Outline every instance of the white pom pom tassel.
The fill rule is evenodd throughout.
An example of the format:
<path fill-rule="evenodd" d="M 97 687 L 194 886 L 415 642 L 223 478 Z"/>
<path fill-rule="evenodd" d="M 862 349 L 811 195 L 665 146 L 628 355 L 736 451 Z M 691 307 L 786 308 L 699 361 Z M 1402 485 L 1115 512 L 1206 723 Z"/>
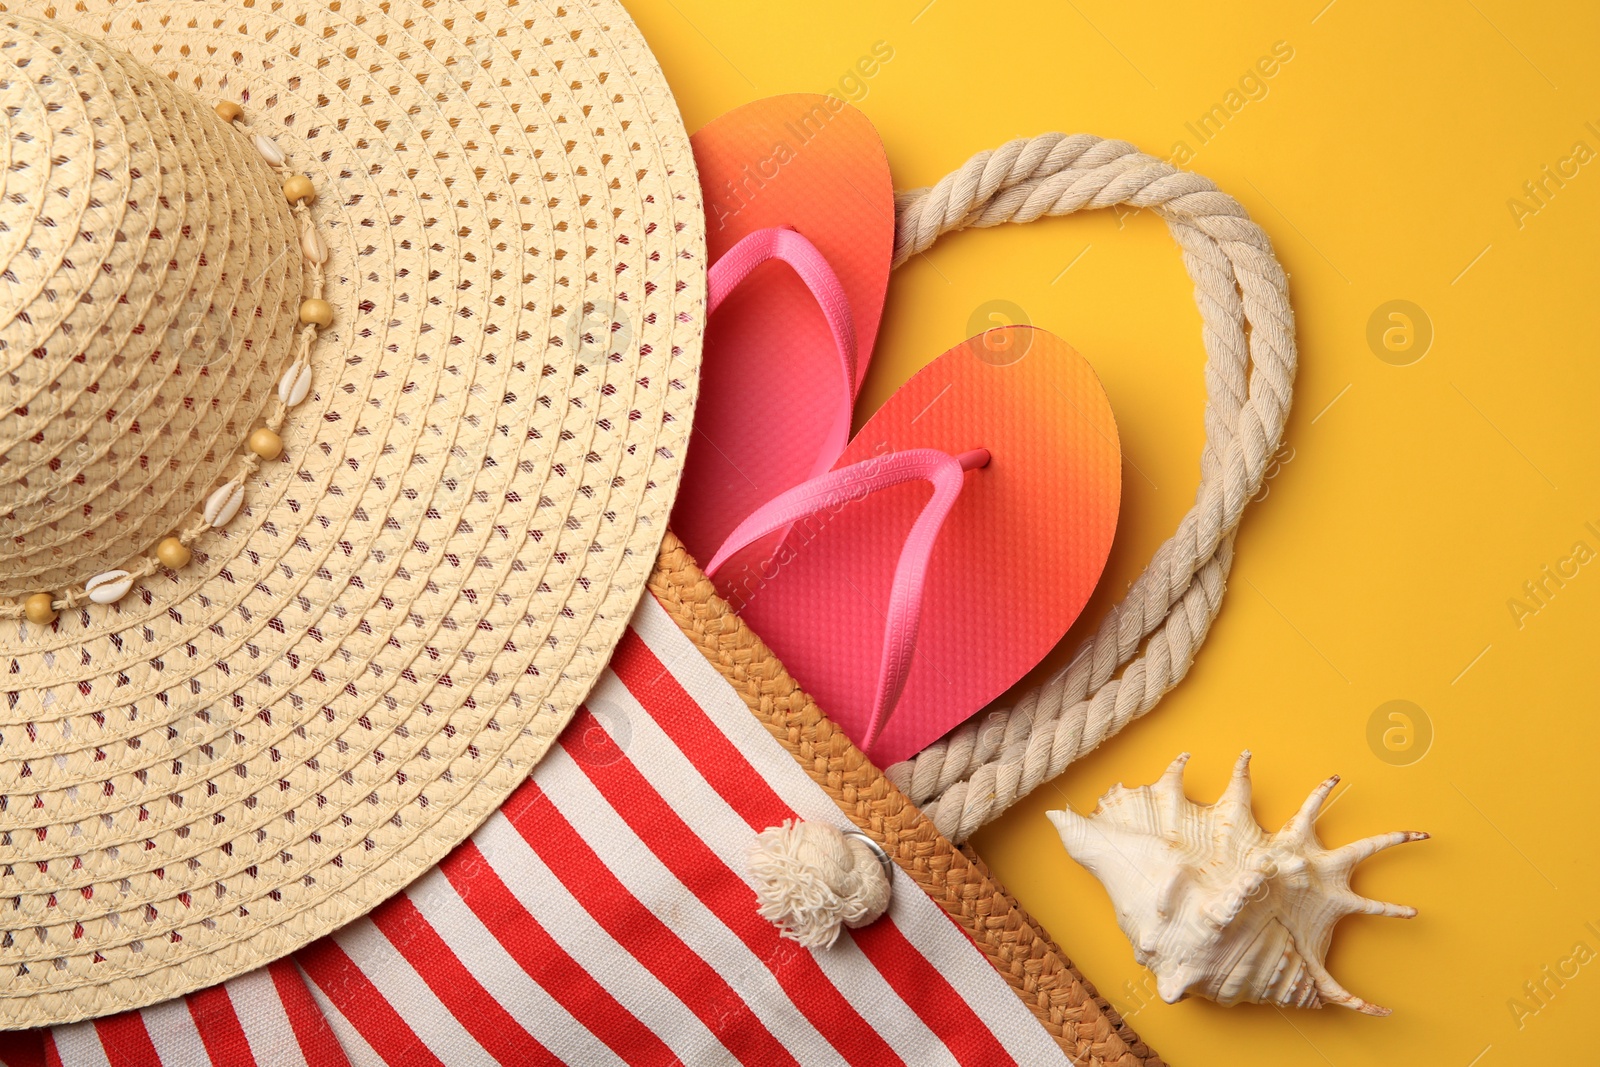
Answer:
<path fill-rule="evenodd" d="M 750 853 L 750 871 L 755 880 L 760 915 L 779 926 L 782 933 L 808 948 L 829 947 L 836 942 L 842 927 L 860 928 L 880 917 L 889 906 L 891 861 L 876 842 L 858 830 L 843 831 L 830 824 L 786 820 L 782 826 L 771 827 L 758 834 Z"/>

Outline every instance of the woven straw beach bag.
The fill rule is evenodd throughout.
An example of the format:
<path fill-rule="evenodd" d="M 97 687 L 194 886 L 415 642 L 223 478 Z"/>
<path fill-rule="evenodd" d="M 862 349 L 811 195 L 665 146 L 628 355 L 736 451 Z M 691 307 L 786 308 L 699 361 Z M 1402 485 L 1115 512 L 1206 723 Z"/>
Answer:
<path fill-rule="evenodd" d="M 765 728 L 854 823 L 958 924 L 1073 1062 L 1114 1067 L 1163 1067 L 1164 1061 L 1081 973 L 1045 930 L 993 876 L 970 845 L 955 845 L 826 715 L 760 639 L 716 593 L 715 588 L 675 536 L 669 533 L 648 584 L 649 592 L 705 658 L 731 686 Z"/>
<path fill-rule="evenodd" d="M 603 668 L 651 572 L 676 487 L 695 399 L 704 294 L 703 220 L 688 138 L 656 62 L 615 0 L 505 0 L 470 7 L 455 0 L 237 0 L 227 3 L 78 1 L 0 18 L 0 548 L 0 1028 L 33 1027 L 155 1002 L 244 973 L 359 916 L 438 861 L 523 781 Z"/>

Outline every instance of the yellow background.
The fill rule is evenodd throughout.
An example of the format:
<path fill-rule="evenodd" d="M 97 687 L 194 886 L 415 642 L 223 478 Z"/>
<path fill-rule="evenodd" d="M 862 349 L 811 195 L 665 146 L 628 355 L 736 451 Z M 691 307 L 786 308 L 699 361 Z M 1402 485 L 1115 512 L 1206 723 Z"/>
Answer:
<path fill-rule="evenodd" d="M 1175 1064 L 1507 1064 L 1600 1062 L 1600 957 L 1557 985 L 1542 969 L 1573 971 L 1576 945 L 1600 954 L 1597 836 L 1600 561 L 1592 561 L 1519 621 L 1507 604 L 1582 542 L 1600 552 L 1600 505 L 1596 269 L 1600 228 L 1600 159 L 1591 160 L 1520 220 L 1507 204 L 1582 143 L 1600 153 L 1600 14 L 1593 5 L 1538 6 L 1494 0 L 1402 5 L 1346 0 L 1162 10 L 1112 3 L 827 2 L 785 6 L 701 0 L 627 0 L 674 88 L 690 131 L 748 99 L 789 91 L 840 91 L 877 124 L 899 188 L 928 185 L 976 151 L 1052 129 L 1121 138 L 1164 158 L 1186 141 L 1197 169 L 1239 199 L 1270 234 L 1291 280 L 1301 360 L 1284 452 L 1264 498 L 1246 511 L 1224 609 L 1188 678 L 1151 713 L 975 839 L 996 872 L 1154 1048 Z M 1368 860 L 1354 882 L 1362 894 L 1418 906 L 1418 919 L 1348 918 L 1336 931 L 1329 969 L 1353 992 L 1395 1009 L 1392 1017 L 1156 1001 L 1098 883 L 1066 857 L 1042 812 L 1066 802 L 1085 812 L 1113 782 L 1151 782 L 1178 751 L 1191 750 L 1190 797 L 1213 800 L 1241 748 L 1254 749 L 1257 817 L 1274 828 L 1327 773 L 1345 778 L 1318 831 L 1330 845 L 1389 829 L 1428 829 L 1435 837 Z M 1101 589 L 1068 644 L 1095 624 L 1189 507 L 1198 477 L 1203 391 L 1199 319 L 1176 247 L 1155 217 L 1096 213 L 952 236 L 895 275 L 859 419 L 923 364 L 966 337 L 976 307 L 1003 298 L 1078 347 L 1099 371 L 1118 417 L 1124 450 L 1124 502 L 1117 542 Z M 1435 333 L 1425 357 L 1405 367 L 1381 361 L 1367 342 L 1369 317 L 1395 298 L 1420 306 Z M 1414 701 L 1434 733 L 1426 755 L 1368 746 L 1368 719 L 1392 699 Z M 1294 56 L 1203 145 L 1190 129 L 1281 40 Z M 861 84 L 840 81 L 882 40 L 894 57 Z M 1527 981 L 1545 981 L 1542 1004 L 1527 997 Z"/>

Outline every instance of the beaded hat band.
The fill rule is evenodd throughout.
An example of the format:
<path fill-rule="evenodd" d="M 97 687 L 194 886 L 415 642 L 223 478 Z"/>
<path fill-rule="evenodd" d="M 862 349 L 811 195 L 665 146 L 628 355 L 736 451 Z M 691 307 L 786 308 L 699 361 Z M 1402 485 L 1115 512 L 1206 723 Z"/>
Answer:
<path fill-rule="evenodd" d="M 41 627 L 56 622 L 60 612 L 87 603 L 110 605 L 122 600 L 137 582 L 163 569 L 175 571 L 190 563 L 194 543 L 207 531 L 225 526 L 242 507 L 247 484 L 262 462 L 277 460 L 284 450 L 280 432 L 289 411 L 308 397 L 313 377 L 310 353 L 319 327 L 331 326 L 334 309 L 323 297 L 327 245 L 317 231 L 309 205 L 315 201 L 315 187 L 307 175 L 291 173 L 283 177 L 283 195 L 292 208 L 305 295 L 298 306 L 299 329 L 293 335 L 290 359 L 258 428 L 250 432 L 238 461 L 228 466 L 229 479 L 212 491 L 179 530 L 163 538 L 151 553 L 95 575 L 59 594 L 36 592 L 21 600 L 0 598 L 0 618 L 20 616 Z M 241 315 L 237 302 L 224 312 L 214 303 L 215 291 L 207 294 L 205 312 L 190 304 L 186 324 L 183 310 L 160 339 L 168 358 L 181 366 L 187 356 L 192 365 L 226 371 L 244 348 L 232 324 Z M 59 504 L 77 494 L 73 487 L 89 484 L 69 464 L 63 477 L 60 464 L 47 465 L 57 477 L 9 501 L 6 518 L 15 530 L 21 528 L 22 515 L 32 517 L 40 500 Z M 272 138 L 257 132 L 250 141 L 267 165 L 281 172 L 288 166 L 288 154 Z M 29 552 L 30 538 L 15 535 L 13 544 L 22 548 L 18 556 L 47 555 L 46 572 L 61 570 L 54 538 L 44 538 L 45 550 Z M 232 101 L 220 101 L 214 109 L 218 117 L 237 129 L 245 130 L 243 107 Z M 67 345 L 55 349 L 58 377 L 47 384 L 54 388 L 79 359 Z M 185 454 L 181 450 L 169 458 L 170 468 L 181 471 Z M 162 353 L 157 348 L 148 362 L 159 370 Z M 15 312 L 9 323 L 38 324 Z M 200 426 L 192 426 L 188 436 L 191 441 L 204 435 Z M 247 262 L 234 267 L 240 273 L 255 272 Z M 85 502 L 81 509 L 84 516 L 92 515 L 93 505 Z M 97 531 L 91 527 L 81 533 L 90 542 Z M 58 532 L 61 524 L 45 519 L 43 523 Z M 246 305 L 243 317 L 252 318 L 255 312 Z M 207 320 L 224 328 L 206 330 Z M 66 429 L 69 422 L 50 428 Z"/>
<path fill-rule="evenodd" d="M 692 418 L 704 304 L 703 220 L 688 139 L 656 63 L 616 0 L 560 4 L 512 0 L 472 8 L 456 0 L 78 1 L 0 19 L 0 641 L 0 1028 L 50 1024 L 156 1002 L 248 971 L 350 921 L 440 860 L 526 776 L 598 677 L 645 584 L 671 508 Z"/>

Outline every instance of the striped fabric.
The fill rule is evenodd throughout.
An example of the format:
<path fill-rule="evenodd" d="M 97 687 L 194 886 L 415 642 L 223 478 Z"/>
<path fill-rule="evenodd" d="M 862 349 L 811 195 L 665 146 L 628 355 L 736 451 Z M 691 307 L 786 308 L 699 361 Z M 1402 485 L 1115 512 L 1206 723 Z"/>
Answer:
<path fill-rule="evenodd" d="M 898 870 L 889 916 L 823 950 L 803 950 L 759 917 L 743 860 L 756 832 L 793 817 L 847 824 L 841 812 L 773 740 L 651 597 L 646 597 L 590 700 L 532 776 L 472 837 L 434 869 L 365 918 L 284 960 L 210 989 L 139 1011 L 43 1031 L 0 1034 L 0 1060 L 11 1067 L 256 1067 L 735 1064 L 1064 1064 L 1064 1054 L 955 923 Z"/>

